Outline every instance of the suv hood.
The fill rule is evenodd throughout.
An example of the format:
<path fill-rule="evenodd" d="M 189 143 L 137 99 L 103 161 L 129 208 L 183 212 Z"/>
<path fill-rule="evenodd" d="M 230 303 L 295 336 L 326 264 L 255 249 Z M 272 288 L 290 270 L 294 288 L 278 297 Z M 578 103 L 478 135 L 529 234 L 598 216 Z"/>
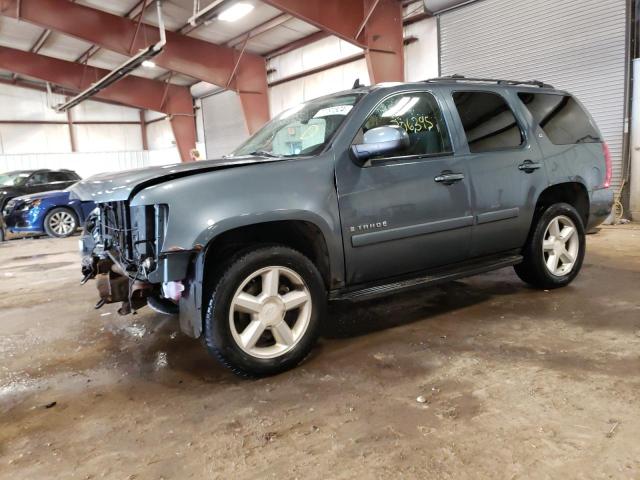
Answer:
<path fill-rule="evenodd" d="M 276 162 L 285 160 L 285 158 L 243 157 L 230 158 L 174 164 L 136 169 L 112 173 L 106 173 L 98 174 L 78 182 L 68 189 L 71 193 L 71 198 L 76 198 L 85 201 L 93 201 L 98 203 L 127 200 L 135 193 L 144 188 L 176 178 L 212 171 L 238 167 L 251 164 Z"/>

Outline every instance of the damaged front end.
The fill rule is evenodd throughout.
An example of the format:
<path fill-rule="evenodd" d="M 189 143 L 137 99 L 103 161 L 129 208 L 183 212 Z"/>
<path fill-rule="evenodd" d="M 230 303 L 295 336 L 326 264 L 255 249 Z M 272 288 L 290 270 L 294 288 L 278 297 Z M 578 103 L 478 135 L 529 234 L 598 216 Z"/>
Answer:
<path fill-rule="evenodd" d="M 184 274 L 178 271 L 186 272 L 190 258 L 189 251 L 181 261 L 166 262 L 167 255 L 161 253 L 166 230 L 169 208 L 165 205 L 130 207 L 127 201 L 100 203 L 87 220 L 80 242 L 80 249 L 83 256 L 82 263 L 83 284 L 95 278 L 100 300 L 95 305 L 96 310 L 108 303 L 121 303 L 118 314 L 127 315 L 148 304 L 153 309 L 165 314 L 178 314 L 178 303 L 184 289 L 182 281 Z"/>

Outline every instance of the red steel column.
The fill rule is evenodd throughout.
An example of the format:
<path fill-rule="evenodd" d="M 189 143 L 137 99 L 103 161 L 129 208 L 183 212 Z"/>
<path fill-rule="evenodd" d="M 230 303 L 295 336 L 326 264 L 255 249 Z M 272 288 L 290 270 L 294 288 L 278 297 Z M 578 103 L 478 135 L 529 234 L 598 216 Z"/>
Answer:
<path fill-rule="evenodd" d="M 190 151 L 195 148 L 196 140 L 196 135 L 195 120 L 193 116 L 179 115 L 173 115 L 170 119 L 171 126 L 173 131 L 180 156 L 183 162 L 189 161 L 193 161 L 190 154 Z"/>
<path fill-rule="evenodd" d="M 364 28 L 364 42 L 368 48 L 364 50 L 370 78 L 372 83 L 404 81 L 404 56 L 402 10 L 401 2 L 394 0 L 380 0 L 375 7 Z M 376 0 L 364 0 L 367 13 Z"/>
<path fill-rule="evenodd" d="M 140 124 L 141 136 L 142 146 L 144 151 L 148 150 L 148 144 L 147 125 L 145 115 L 145 110 L 140 110 L 139 112 Z"/>

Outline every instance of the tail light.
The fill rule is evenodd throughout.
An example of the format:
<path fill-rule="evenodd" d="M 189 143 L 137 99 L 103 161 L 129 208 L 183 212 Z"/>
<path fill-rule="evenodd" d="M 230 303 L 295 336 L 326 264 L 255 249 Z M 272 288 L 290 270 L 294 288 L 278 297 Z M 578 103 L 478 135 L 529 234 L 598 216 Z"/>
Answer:
<path fill-rule="evenodd" d="M 603 186 L 603 188 L 607 188 L 611 186 L 612 172 L 612 162 L 611 153 L 608 145 L 605 141 L 602 144 L 603 153 L 605 158 L 605 176 Z"/>

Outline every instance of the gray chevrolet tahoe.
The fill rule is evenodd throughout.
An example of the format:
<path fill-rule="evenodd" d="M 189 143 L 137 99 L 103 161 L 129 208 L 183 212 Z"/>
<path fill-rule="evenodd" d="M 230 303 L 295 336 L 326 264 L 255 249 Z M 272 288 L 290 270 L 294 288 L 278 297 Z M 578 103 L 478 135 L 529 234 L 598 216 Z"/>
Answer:
<path fill-rule="evenodd" d="M 122 302 L 120 313 L 126 314 L 147 304 L 155 310 L 178 316 L 181 330 L 190 337 L 201 338 L 212 355 L 241 376 L 260 376 L 278 373 L 298 364 L 311 351 L 326 313 L 327 300 L 359 301 L 513 265 L 519 278 L 538 288 L 551 289 L 569 284 L 580 271 L 585 252 L 585 232 L 601 223 L 611 213 L 611 162 L 608 149 L 591 117 L 573 96 L 543 83 L 472 79 L 457 76 L 413 83 L 361 87 L 312 100 L 281 113 L 230 155 L 222 159 L 128 171 L 86 179 L 74 187 L 75 196 L 98 203 L 97 212 L 88 224 L 82 241 L 84 282 L 95 277 L 100 297 L 96 309 L 105 303 Z"/>

